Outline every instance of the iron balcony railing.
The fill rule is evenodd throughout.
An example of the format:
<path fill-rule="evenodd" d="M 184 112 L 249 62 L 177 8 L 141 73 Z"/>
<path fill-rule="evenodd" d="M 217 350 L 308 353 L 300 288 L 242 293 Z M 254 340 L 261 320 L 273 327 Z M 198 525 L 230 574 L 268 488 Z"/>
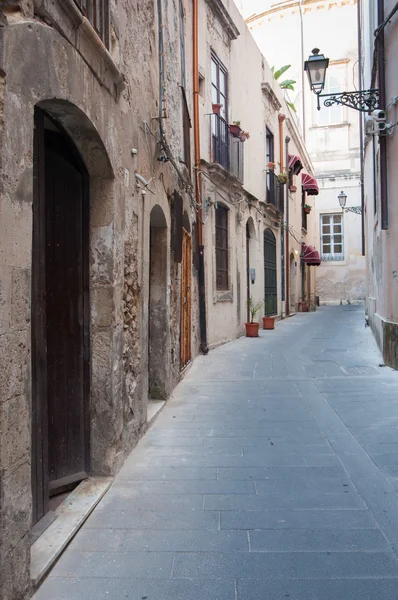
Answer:
<path fill-rule="evenodd" d="M 272 171 L 267 171 L 267 191 L 266 202 L 272 204 L 279 212 L 284 213 L 284 194 L 285 186 L 279 182 L 277 175 Z"/>
<path fill-rule="evenodd" d="M 217 163 L 230 172 L 234 176 L 242 182 L 244 177 L 244 143 L 238 138 L 231 135 L 228 123 L 220 115 L 212 115 L 212 158 L 213 162 Z"/>

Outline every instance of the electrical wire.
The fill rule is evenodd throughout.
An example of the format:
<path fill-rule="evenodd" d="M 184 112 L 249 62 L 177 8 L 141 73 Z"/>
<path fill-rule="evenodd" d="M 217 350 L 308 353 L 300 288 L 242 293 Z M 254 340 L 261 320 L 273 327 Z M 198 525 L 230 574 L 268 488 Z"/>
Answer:
<path fill-rule="evenodd" d="M 384 20 L 374 32 L 375 41 L 377 39 L 379 35 L 384 29 L 394 15 L 398 10 L 398 1 L 390 12 L 386 19 Z"/>

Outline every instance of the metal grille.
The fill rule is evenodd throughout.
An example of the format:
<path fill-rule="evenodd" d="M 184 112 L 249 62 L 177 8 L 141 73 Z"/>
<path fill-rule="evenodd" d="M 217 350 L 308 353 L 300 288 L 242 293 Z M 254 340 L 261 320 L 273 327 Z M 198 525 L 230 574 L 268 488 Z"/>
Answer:
<path fill-rule="evenodd" d="M 219 205 L 216 210 L 216 249 L 216 290 L 228 290 L 228 209 Z"/>
<path fill-rule="evenodd" d="M 75 0 L 76 3 L 87 18 L 105 45 L 109 50 L 109 41 L 110 21 L 109 0 Z"/>
<path fill-rule="evenodd" d="M 341 367 L 342 370 L 345 374 L 350 375 L 371 375 L 378 374 L 378 370 L 373 367 L 367 366 L 354 366 L 350 367 Z"/>
<path fill-rule="evenodd" d="M 264 230 L 264 292 L 265 314 L 270 315 L 277 314 L 277 276 L 276 253 L 276 239 L 273 233 L 270 229 Z"/>

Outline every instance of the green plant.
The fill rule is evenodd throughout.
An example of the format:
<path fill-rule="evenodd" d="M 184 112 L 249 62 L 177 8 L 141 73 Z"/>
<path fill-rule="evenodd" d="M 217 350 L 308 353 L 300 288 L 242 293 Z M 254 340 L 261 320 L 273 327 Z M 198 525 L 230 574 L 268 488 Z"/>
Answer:
<path fill-rule="evenodd" d="M 310 211 L 312 207 L 312 206 L 308 204 L 305 204 L 304 207 L 305 208 L 309 209 Z"/>
<path fill-rule="evenodd" d="M 291 79 L 287 79 L 279 82 L 281 89 L 294 91 L 294 84 L 296 84 L 296 80 Z M 291 66 L 290 64 L 282 67 L 275 72 L 275 67 L 272 67 L 271 70 L 274 76 L 275 80 L 279 80 L 279 79 Z M 295 112 L 297 112 L 294 103 L 290 102 L 289 100 L 285 99 L 288 106 Z"/>
<path fill-rule="evenodd" d="M 277 176 L 278 180 L 281 184 L 285 184 L 288 183 L 289 179 L 289 174 L 288 172 L 285 172 L 281 173 Z"/>
<path fill-rule="evenodd" d="M 241 121 L 237 120 L 239 121 L 233 121 L 233 123 L 231 124 L 238 126 L 236 127 L 241 127 Z"/>
<path fill-rule="evenodd" d="M 267 296 L 264 300 L 264 304 L 265 314 L 266 316 L 270 316 L 274 311 L 274 298 Z"/>
<path fill-rule="evenodd" d="M 262 307 L 263 303 L 262 301 L 258 301 L 256 302 L 250 297 L 247 304 L 250 315 L 250 322 L 253 323 L 256 315 Z"/>

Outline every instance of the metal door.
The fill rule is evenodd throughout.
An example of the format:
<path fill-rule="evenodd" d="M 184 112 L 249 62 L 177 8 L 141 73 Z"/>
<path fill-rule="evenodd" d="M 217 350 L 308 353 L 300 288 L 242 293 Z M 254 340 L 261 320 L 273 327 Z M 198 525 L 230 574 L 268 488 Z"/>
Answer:
<path fill-rule="evenodd" d="M 269 229 L 264 230 L 264 295 L 265 315 L 272 315 L 277 314 L 277 275 L 276 252 L 276 239 L 274 233 Z"/>

